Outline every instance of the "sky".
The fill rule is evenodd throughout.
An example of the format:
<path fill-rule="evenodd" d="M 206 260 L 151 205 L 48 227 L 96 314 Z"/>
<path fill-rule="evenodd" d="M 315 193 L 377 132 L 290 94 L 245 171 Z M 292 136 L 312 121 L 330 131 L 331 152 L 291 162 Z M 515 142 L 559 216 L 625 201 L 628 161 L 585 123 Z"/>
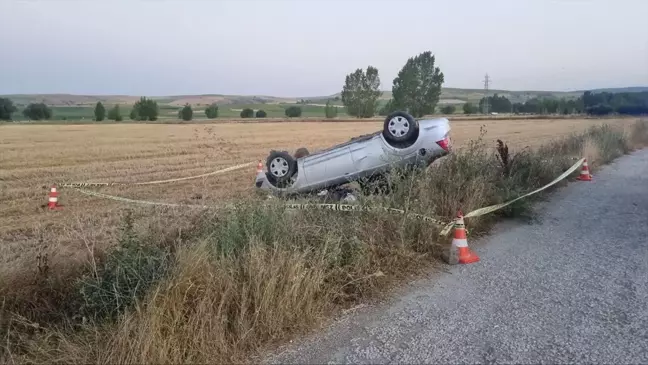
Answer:
<path fill-rule="evenodd" d="M 296 0 L 292 1 L 266 0 L 34 0 L 30 1 L 0 0 L 0 61 L 0 94 L 39 93 L 157 95 L 212 94 L 270 95 L 287 97 L 328 95 L 341 91 L 346 74 L 370 65 L 378 68 L 383 90 L 390 90 L 394 78 L 407 59 L 425 51 L 431 51 L 445 77 L 444 87 L 483 88 L 484 74 L 489 73 L 491 89 L 564 91 L 611 87 L 648 86 L 648 0 Z"/>

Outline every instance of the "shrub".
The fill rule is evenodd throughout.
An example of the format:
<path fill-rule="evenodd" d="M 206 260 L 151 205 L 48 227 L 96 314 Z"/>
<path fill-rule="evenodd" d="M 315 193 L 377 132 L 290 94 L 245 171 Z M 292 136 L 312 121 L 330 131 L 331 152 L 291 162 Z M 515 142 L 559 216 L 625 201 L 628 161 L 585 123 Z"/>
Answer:
<path fill-rule="evenodd" d="M 291 106 L 285 109 L 285 115 L 288 117 L 300 117 L 302 113 L 302 111 L 301 107 L 295 106 Z"/>
<path fill-rule="evenodd" d="M 338 108 L 330 103 L 330 100 L 328 100 L 325 107 L 325 117 L 331 119 L 337 117 L 338 112 Z"/>
<path fill-rule="evenodd" d="M 218 117 L 219 110 L 217 105 L 214 103 L 210 105 L 205 109 L 205 114 L 207 118 L 212 119 L 214 119 Z"/>
<path fill-rule="evenodd" d="M 179 118 L 185 121 L 189 121 L 192 120 L 193 116 L 193 111 L 190 104 L 186 103 L 184 107 L 179 111 Z"/>
<path fill-rule="evenodd" d="M 463 110 L 464 114 L 472 114 L 477 112 L 477 108 L 471 103 L 468 102 L 463 105 Z"/>
<path fill-rule="evenodd" d="M 142 242 L 134 232 L 132 216 L 128 213 L 124 218 L 118 248 L 112 251 L 107 257 L 103 266 L 97 272 L 82 277 L 78 283 L 80 293 L 84 303 L 81 308 L 83 314 L 96 320 L 105 319 L 114 319 L 122 313 L 145 295 L 150 287 L 163 277 L 169 263 L 169 258 L 166 251 L 153 245 Z"/>
<path fill-rule="evenodd" d="M 107 118 L 110 120 L 118 121 L 122 121 L 123 119 L 120 109 L 119 104 L 116 104 L 115 106 L 108 111 Z"/>
<path fill-rule="evenodd" d="M 31 103 L 23 110 L 23 115 L 31 120 L 47 120 L 51 119 L 52 115 L 52 111 L 46 104 L 42 103 Z"/>
<path fill-rule="evenodd" d="M 106 113 L 106 109 L 105 108 L 101 102 L 97 102 L 97 103 L 94 110 L 95 120 L 98 121 L 103 121 L 105 118 Z"/>
<path fill-rule="evenodd" d="M 441 112 L 444 114 L 454 114 L 456 109 L 454 105 L 446 105 L 442 107 L 441 108 Z"/>
<path fill-rule="evenodd" d="M 256 113 L 256 118 L 263 118 L 267 117 L 267 113 L 263 110 L 258 110 Z"/>
<path fill-rule="evenodd" d="M 393 101 L 393 99 L 390 99 L 381 109 L 380 107 L 379 114 L 381 116 L 386 116 L 393 112 L 397 109 Z"/>
<path fill-rule="evenodd" d="M 12 114 L 17 111 L 17 109 L 14 105 L 12 100 L 7 98 L 0 98 L 0 120 L 5 120 L 7 121 L 12 120 Z"/>
<path fill-rule="evenodd" d="M 133 111 L 131 113 L 131 119 L 135 120 L 139 120 L 146 121 L 146 120 L 153 121 L 157 120 L 159 112 L 159 108 L 157 102 L 151 99 L 147 99 L 146 97 L 141 97 L 140 100 L 135 103 L 133 107 Z"/>
<path fill-rule="evenodd" d="M 240 117 L 243 118 L 252 118 L 254 115 L 254 110 L 250 108 L 244 108 L 240 113 Z"/>

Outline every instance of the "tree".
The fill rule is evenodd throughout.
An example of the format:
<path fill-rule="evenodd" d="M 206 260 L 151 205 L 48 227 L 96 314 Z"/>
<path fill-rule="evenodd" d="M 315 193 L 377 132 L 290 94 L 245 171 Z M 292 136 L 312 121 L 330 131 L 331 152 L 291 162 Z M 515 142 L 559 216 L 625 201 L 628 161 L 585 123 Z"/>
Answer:
<path fill-rule="evenodd" d="M 133 108 L 130 113 L 129 116 L 130 119 L 133 120 L 139 120 L 139 118 L 140 118 L 136 109 L 134 108 Z"/>
<path fill-rule="evenodd" d="M 144 121 L 148 120 L 153 121 L 157 120 L 159 112 L 159 109 L 156 101 L 149 99 L 145 97 L 141 97 L 140 100 L 135 103 L 133 107 L 133 111 L 131 113 L 131 119 L 136 120 L 140 120 Z"/>
<path fill-rule="evenodd" d="M 454 105 L 446 105 L 441 108 L 441 112 L 444 114 L 454 114 L 456 109 Z"/>
<path fill-rule="evenodd" d="M 648 91 L 611 93 L 607 92 L 593 92 L 587 91 L 575 101 L 576 110 L 584 111 L 589 114 L 598 115 L 606 115 L 614 112 L 627 115 L 644 115 L 648 114 Z"/>
<path fill-rule="evenodd" d="M 386 116 L 395 111 L 396 111 L 395 105 L 393 101 L 393 99 L 391 99 L 387 101 L 379 111 L 379 115 L 384 116 Z"/>
<path fill-rule="evenodd" d="M 184 107 L 179 111 L 179 116 L 182 120 L 187 121 L 188 121 L 192 120 L 193 116 L 193 112 L 192 108 L 190 104 L 186 103 Z"/>
<path fill-rule="evenodd" d="M 328 99 L 325 108 L 325 117 L 330 119 L 333 118 L 337 117 L 338 112 L 338 108 L 330 103 L 330 99 L 329 101 Z"/>
<path fill-rule="evenodd" d="M 46 104 L 42 103 L 30 103 L 23 111 L 23 115 L 31 120 L 47 120 L 51 119 L 52 115 L 52 111 Z"/>
<path fill-rule="evenodd" d="M 96 105 L 94 110 L 95 120 L 98 121 L 102 121 L 105 119 L 106 111 L 106 110 L 102 103 L 99 100 Z"/>
<path fill-rule="evenodd" d="M 435 67 L 435 57 L 429 50 L 414 57 L 409 58 L 406 63 L 393 81 L 392 92 L 394 103 L 394 108 L 399 109 L 406 110 L 415 117 L 421 117 L 427 114 L 433 113 L 438 102 L 441 92 L 441 87 L 444 81 L 444 76 L 439 67 Z"/>
<path fill-rule="evenodd" d="M 485 104 L 488 100 L 488 112 L 504 113 L 508 113 L 513 110 L 512 105 L 509 99 L 503 96 L 498 96 L 498 93 L 493 96 L 484 97 L 479 101 L 479 106 L 480 110 L 485 110 Z"/>
<path fill-rule="evenodd" d="M 123 120 L 123 118 L 120 111 L 119 104 L 116 104 L 115 106 L 108 111 L 107 118 L 110 120 L 118 121 L 118 122 Z"/>
<path fill-rule="evenodd" d="M 258 118 L 263 118 L 267 117 L 267 113 L 263 110 L 258 110 L 255 115 L 257 119 Z"/>
<path fill-rule="evenodd" d="M 352 73 L 347 75 L 345 79 L 345 84 L 341 93 L 341 99 L 343 104 L 347 109 L 347 114 L 361 118 L 367 118 L 375 115 L 378 107 L 378 100 L 382 94 L 380 90 L 380 80 L 377 67 L 368 66 L 365 73 L 360 67 Z"/>
<path fill-rule="evenodd" d="M 240 113 L 240 117 L 243 118 L 252 118 L 254 115 L 254 110 L 249 108 L 244 108 Z"/>
<path fill-rule="evenodd" d="M 285 109 L 285 115 L 288 117 L 300 117 L 302 113 L 302 109 L 300 107 L 296 106 L 291 106 Z"/>
<path fill-rule="evenodd" d="M 205 110 L 205 114 L 207 118 L 212 119 L 217 118 L 218 116 L 218 106 L 214 103 L 210 104 Z"/>
<path fill-rule="evenodd" d="M 476 108 L 472 103 L 468 102 L 463 105 L 463 112 L 468 115 L 471 114 L 478 112 Z"/>
<path fill-rule="evenodd" d="M 12 120 L 12 114 L 17 111 L 17 108 L 14 106 L 13 101 L 7 98 L 0 98 L 0 120 L 4 120 L 8 121 Z"/>

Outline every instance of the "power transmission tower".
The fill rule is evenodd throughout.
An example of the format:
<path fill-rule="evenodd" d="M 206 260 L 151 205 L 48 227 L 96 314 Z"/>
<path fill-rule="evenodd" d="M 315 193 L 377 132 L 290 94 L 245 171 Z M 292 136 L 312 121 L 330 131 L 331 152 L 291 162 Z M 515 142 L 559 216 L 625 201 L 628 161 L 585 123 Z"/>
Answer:
<path fill-rule="evenodd" d="M 485 101 L 483 107 L 483 113 L 488 115 L 490 107 L 489 102 L 489 85 L 491 80 L 488 74 L 486 74 L 483 83 L 484 83 L 485 97 Z"/>

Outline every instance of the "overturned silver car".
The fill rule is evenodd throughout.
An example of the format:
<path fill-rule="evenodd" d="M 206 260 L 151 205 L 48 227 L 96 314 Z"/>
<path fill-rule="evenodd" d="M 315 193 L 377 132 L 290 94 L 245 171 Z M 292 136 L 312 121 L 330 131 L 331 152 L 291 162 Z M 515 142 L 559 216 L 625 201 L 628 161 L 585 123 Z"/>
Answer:
<path fill-rule="evenodd" d="M 407 113 L 399 111 L 386 116 L 382 131 L 354 138 L 349 141 L 312 154 L 294 157 L 285 151 L 271 151 L 266 162 L 266 172 L 260 171 L 256 177 L 256 187 L 284 195 L 289 195 L 315 192 L 324 189 L 330 189 L 354 181 L 385 174 L 395 167 L 427 166 L 437 159 L 450 153 L 451 146 L 449 121 L 445 118 L 426 119 L 417 121 Z"/>

